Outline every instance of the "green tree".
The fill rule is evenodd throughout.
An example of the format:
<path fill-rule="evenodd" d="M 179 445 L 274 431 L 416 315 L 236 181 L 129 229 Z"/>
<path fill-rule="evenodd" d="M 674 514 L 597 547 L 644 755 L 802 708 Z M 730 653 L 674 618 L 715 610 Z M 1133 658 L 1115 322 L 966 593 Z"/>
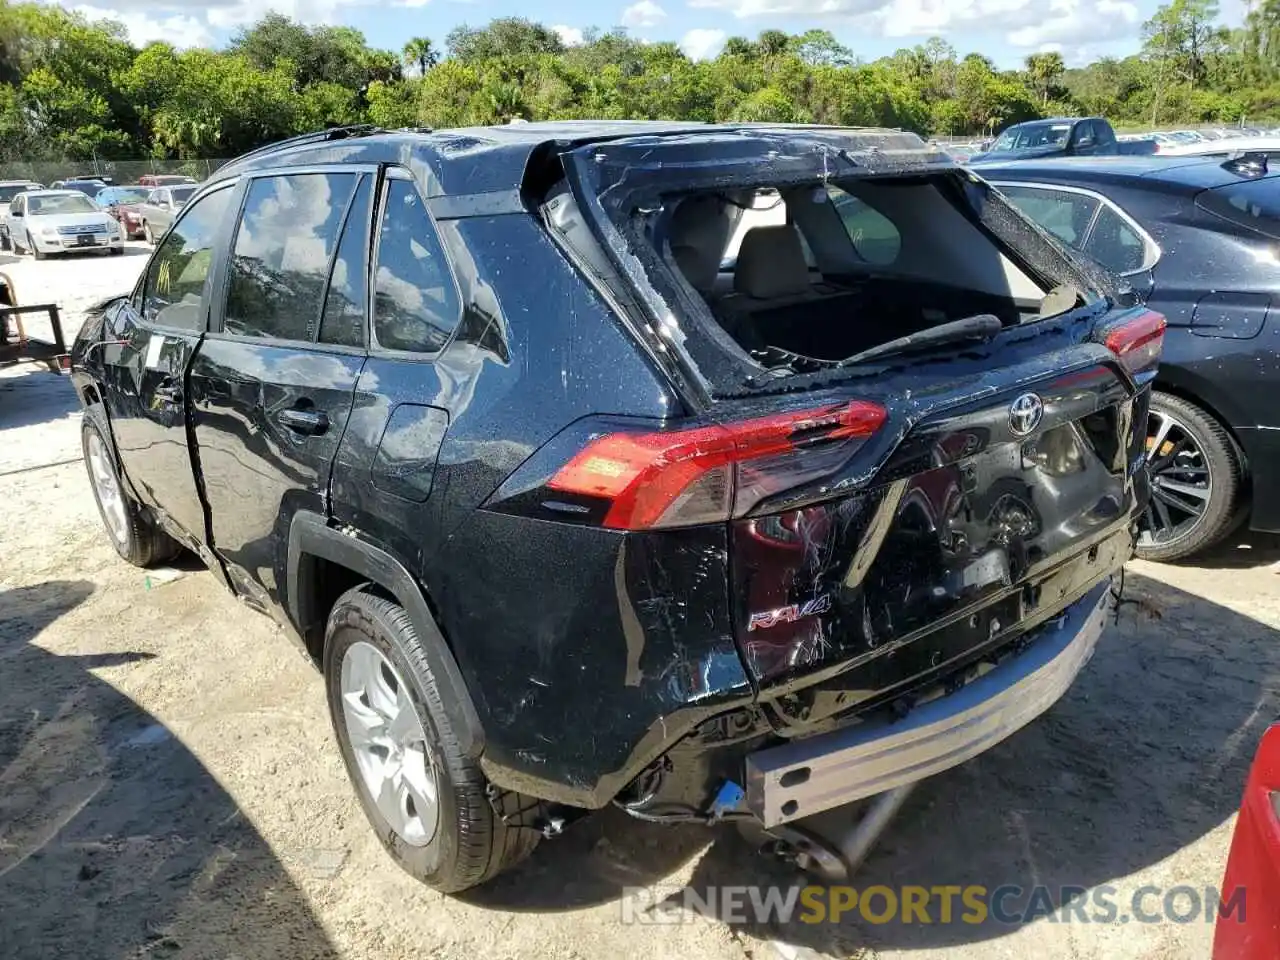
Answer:
<path fill-rule="evenodd" d="M 425 37 L 415 37 L 406 42 L 402 50 L 403 60 L 406 66 L 416 67 L 419 76 L 425 76 L 426 72 L 439 62 L 439 56 L 430 39 Z"/>
<path fill-rule="evenodd" d="M 1065 64 L 1060 52 L 1043 52 L 1027 56 L 1025 63 L 1027 73 L 1033 88 L 1041 99 L 1042 105 L 1048 105 L 1051 95 L 1055 96 L 1065 71 Z"/>

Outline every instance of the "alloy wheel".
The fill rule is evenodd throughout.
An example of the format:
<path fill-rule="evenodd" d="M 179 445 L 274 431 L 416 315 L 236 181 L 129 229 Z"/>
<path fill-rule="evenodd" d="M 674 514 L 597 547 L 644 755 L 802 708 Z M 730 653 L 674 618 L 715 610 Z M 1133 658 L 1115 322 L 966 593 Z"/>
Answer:
<path fill-rule="evenodd" d="M 423 726 L 403 678 L 385 655 L 369 642 L 357 641 L 347 649 L 342 659 L 340 683 L 346 732 L 367 794 L 395 833 L 412 846 L 424 846 L 435 836 L 439 818 L 438 778 Z"/>
<path fill-rule="evenodd" d="M 88 444 L 88 465 L 92 483 L 110 533 L 117 543 L 125 543 L 128 535 L 128 519 L 124 496 L 102 439 L 95 431 L 90 433 Z"/>
<path fill-rule="evenodd" d="M 1151 494 L 1139 543 L 1145 546 L 1167 544 L 1186 536 L 1203 520 L 1213 489 L 1213 479 L 1208 458 L 1186 425 L 1167 413 L 1151 410 L 1148 421 L 1147 462 L 1151 478 Z"/>

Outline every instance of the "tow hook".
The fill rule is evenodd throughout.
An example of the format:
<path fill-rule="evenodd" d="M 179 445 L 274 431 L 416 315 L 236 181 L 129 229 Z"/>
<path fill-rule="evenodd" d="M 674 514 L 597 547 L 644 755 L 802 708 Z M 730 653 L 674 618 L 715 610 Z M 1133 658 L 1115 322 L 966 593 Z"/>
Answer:
<path fill-rule="evenodd" d="M 739 821 L 739 827 L 748 841 L 755 843 L 762 854 L 773 857 L 818 877 L 828 884 L 845 883 L 854 875 L 914 788 L 916 783 L 908 783 L 875 796 L 864 814 L 837 837 L 825 836 L 810 828 L 789 823 L 766 829 L 757 821 Z"/>

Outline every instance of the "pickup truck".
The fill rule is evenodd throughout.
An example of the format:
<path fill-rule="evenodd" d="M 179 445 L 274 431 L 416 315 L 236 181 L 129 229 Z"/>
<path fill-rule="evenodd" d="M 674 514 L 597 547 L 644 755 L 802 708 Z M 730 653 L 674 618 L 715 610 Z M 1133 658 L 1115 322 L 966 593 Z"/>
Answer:
<path fill-rule="evenodd" d="M 1156 153 L 1154 141 L 1119 142 L 1109 121 L 1096 117 L 1082 118 L 1057 118 L 1025 122 L 1011 126 L 1002 132 L 990 149 L 971 158 L 970 165 L 1026 159 L 1068 156 L 1090 156 L 1128 154 L 1146 155 Z"/>

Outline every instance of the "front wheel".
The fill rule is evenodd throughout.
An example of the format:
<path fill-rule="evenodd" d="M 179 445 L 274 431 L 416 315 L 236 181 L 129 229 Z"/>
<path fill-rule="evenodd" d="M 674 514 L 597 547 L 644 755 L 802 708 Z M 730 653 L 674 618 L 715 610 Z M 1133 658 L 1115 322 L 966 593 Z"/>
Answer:
<path fill-rule="evenodd" d="M 147 244 L 151 246 L 155 246 L 155 238 L 152 232 L 151 226 L 148 222 L 144 222 L 143 227 L 143 235 Z"/>
<path fill-rule="evenodd" d="M 28 232 L 26 246 L 33 256 L 35 260 L 44 260 L 47 258 L 47 254 L 40 250 L 33 241 L 29 233 Z"/>
<path fill-rule="evenodd" d="M 1138 557 L 1155 561 L 1183 560 L 1216 544 L 1232 532 L 1244 517 L 1240 500 L 1244 480 L 1241 457 L 1230 435 L 1211 414 L 1181 397 L 1158 391 L 1152 393 L 1147 432 L 1147 461 L 1151 479 L 1151 493 L 1137 547 Z"/>
<path fill-rule="evenodd" d="M 348 591 L 338 599 L 328 619 L 323 662 L 330 716 L 343 758 L 367 818 L 389 855 L 410 875 L 438 891 L 453 893 L 478 885 L 527 856 L 539 842 L 540 832 L 519 818 L 515 794 L 498 794 L 492 805 L 478 764 L 461 752 L 413 623 L 403 608 L 364 585 Z"/>

